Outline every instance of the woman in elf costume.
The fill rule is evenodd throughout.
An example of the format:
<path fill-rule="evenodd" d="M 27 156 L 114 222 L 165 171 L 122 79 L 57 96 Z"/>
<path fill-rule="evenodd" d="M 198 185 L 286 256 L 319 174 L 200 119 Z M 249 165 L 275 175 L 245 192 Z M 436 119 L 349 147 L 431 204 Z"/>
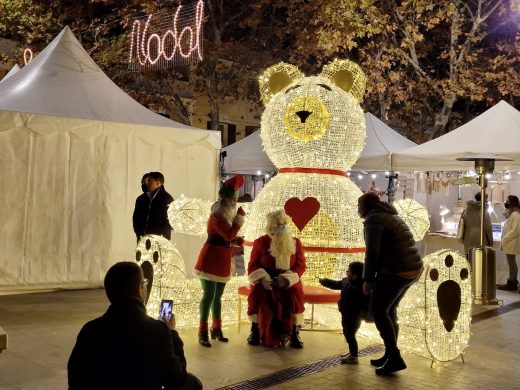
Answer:
<path fill-rule="evenodd" d="M 237 209 L 238 190 L 243 184 L 244 180 L 242 176 L 235 176 L 225 182 L 219 192 L 219 200 L 212 205 L 207 227 L 208 238 L 201 250 L 195 268 L 194 273 L 200 278 L 203 294 L 199 307 L 200 313 L 200 318 L 198 339 L 200 344 L 206 347 L 211 347 L 208 330 L 208 323 L 209 313 L 211 308 L 213 321 L 210 333 L 212 339 L 217 339 L 222 342 L 227 342 L 228 338 L 223 336 L 221 325 L 221 299 L 226 283 L 231 277 L 231 266 L 233 247 L 243 245 L 243 239 L 236 235 L 243 224 L 245 213 L 241 207 Z"/>

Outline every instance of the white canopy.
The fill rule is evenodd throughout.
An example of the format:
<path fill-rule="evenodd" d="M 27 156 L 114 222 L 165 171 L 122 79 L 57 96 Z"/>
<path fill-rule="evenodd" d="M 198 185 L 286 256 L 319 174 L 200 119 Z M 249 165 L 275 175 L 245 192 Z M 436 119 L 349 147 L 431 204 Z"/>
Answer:
<path fill-rule="evenodd" d="M 504 101 L 500 102 L 477 117 L 460 127 L 440 137 L 425 143 L 393 154 L 392 159 L 392 169 L 399 171 L 428 170 L 439 171 L 473 169 L 475 163 L 456 161 L 457 158 L 473 155 L 487 155 L 492 154 L 510 158 L 514 161 L 496 162 L 495 169 L 509 169 L 516 170 L 520 169 L 520 112 Z"/>
<path fill-rule="evenodd" d="M 380 120 L 370 113 L 365 113 L 365 117 L 367 137 L 364 149 L 360 157 L 351 170 L 354 171 L 386 171 L 391 169 L 391 161 L 390 157 L 392 152 L 412 147 L 416 144 L 396 132 Z M 262 143 L 260 135 L 260 130 L 257 131 L 241 140 L 223 149 L 227 152 L 227 156 L 224 161 L 224 166 L 227 173 L 237 173 L 254 175 L 259 170 L 263 172 L 271 172 L 277 170 L 263 149 Z"/>
<path fill-rule="evenodd" d="M 227 173 L 243 174 L 248 175 L 256 175 L 257 171 L 268 172 L 273 172 L 277 170 L 265 151 L 264 151 L 259 129 L 253 133 L 239 141 L 222 149 L 222 152 L 226 152 L 227 155 L 224 159 L 224 167 Z"/>
<path fill-rule="evenodd" d="M 165 176 L 165 187 L 175 198 L 181 194 L 211 200 L 215 198 L 217 186 L 217 169 L 220 133 L 192 128 L 179 124 L 146 109 L 119 89 L 98 67 L 66 27 L 42 52 L 25 67 L 0 84 L 0 184 L 2 199 L 0 233 L 3 238 L 3 248 L 0 254 L 0 289 L 99 286 L 108 267 L 116 261 L 134 259 L 135 240 L 131 220 L 135 199 L 139 195 L 141 175 L 150 171 L 161 171 Z"/>
<path fill-rule="evenodd" d="M 20 68 L 18 64 L 15 64 L 9 71 L 0 81 L 0 83 L 6 80 L 13 75 L 18 71 L 20 70 Z"/>
<path fill-rule="evenodd" d="M 387 125 L 369 112 L 365 113 L 366 133 L 366 143 L 361 155 L 350 171 L 391 171 L 391 153 L 411 147 L 417 145 L 392 129 Z"/>

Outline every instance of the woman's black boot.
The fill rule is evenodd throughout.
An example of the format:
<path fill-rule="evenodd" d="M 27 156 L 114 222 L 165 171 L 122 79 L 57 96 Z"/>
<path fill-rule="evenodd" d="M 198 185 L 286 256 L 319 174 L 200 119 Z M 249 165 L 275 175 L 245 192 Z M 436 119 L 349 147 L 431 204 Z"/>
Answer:
<path fill-rule="evenodd" d="M 301 327 L 299 326 L 293 325 L 293 326 L 290 339 L 290 347 L 299 349 L 303 347 L 303 343 L 301 339 L 299 334 Z"/>
<path fill-rule="evenodd" d="M 251 331 L 249 336 L 247 339 L 248 344 L 253 346 L 260 345 L 260 337 L 258 324 L 254 322 L 252 322 L 251 327 Z"/>
<path fill-rule="evenodd" d="M 201 345 L 207 347 L 211 347 L 211 343 L 209 342 L 209 338 L 208 331 L 199 331 L 198 336 L 198 340 Z"/>
<path fill-rule="evenodd" d="M 375 359 L 371 359 L 370 362 L 371 365 L 376 367 L 380 367 L 384 365 L 384 364 L 388 358 L 386 354 L 386 352 L 381 358 Z"/>
<path fill-rule="evenodd" d="M 222 329 L 220 328 L 212 328 L 210 332 L 211 332 L 211 337 L 212 339 L 216 339 L 221 342 L 228 342 L 229 340 L 229 339 L 223 336 Z"/>

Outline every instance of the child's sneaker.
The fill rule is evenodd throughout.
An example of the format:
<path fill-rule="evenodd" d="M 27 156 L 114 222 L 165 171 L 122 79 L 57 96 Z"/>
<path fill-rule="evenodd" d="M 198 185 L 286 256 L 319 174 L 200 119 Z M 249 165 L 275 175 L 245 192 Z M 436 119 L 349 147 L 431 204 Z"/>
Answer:
<path fill-rule="evenodd" d="M 354 356 L 350 354 L 345 354 L 347 355 L 342 355 L 340 359 L 342 365 L 343 364 L 357 364 L 359 363 L 358 358 L 357 356 Z"/>

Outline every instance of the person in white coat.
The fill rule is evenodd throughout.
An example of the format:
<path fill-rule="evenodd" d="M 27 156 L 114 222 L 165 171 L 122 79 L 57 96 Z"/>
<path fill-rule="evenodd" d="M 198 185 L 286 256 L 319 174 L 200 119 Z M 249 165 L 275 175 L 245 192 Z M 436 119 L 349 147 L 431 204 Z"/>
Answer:
<path fill-rule="evenodd" d="M 516 255 L 520 253 L 520 202 L 518 197 L 513 195 L 509 195 L 504 205 L 506 209 L 504 215 L 506 218 L 502 234 L 500 249 L 505 252 L 509 268 L 509 277 L 506 284 L 497 286 L 498 290 L 515 291 L 518 289 L 518 282 L 517 277 L 518 271 L 518 267 L 516 263 Z"/>

